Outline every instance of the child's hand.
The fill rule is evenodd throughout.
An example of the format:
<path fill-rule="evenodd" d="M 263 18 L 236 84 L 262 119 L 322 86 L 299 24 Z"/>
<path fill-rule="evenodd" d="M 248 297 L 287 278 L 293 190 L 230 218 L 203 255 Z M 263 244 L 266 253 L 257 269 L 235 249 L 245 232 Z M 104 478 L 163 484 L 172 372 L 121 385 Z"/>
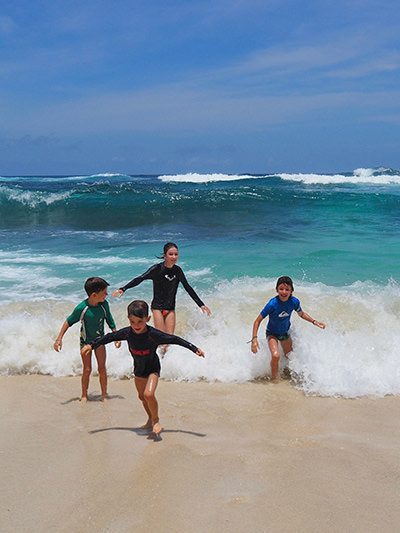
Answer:
<path fill-rule="evenodd" d="M 200 349 L 199 349 L 195 352 L 199 357 L 203 357 L 204 359 L 205 355 L 204 352 Z"/>
<path fill-rule="evenodd" d="M 314 321 L 313 324 L 322 329 L 325 329 L 325 324 L 322 322 Z"/>
<path fill-rule="evenodd" d="M 80 352 L 82 356 L 85 356 L 90 354 L 92 350 L 92 348 L 90 344 L 88 344 L 82 347 Z"/>
<path fill-rule="evenodd" d="M 118 348 L 116 349 L 120 348 L 121 344 L 121 341 L 115 341 L 114 343 L 116 348 Z"/>
<path fill-rule="evenodd" d="M 254 337 L 251 342 L 251 350 L 255 355 L 259 349 L 260 348 L 257 337 Z"/>
<path fill-rule="evenodd" d="M 62 347 L 62 341 L 57 339 L 54 343 L 54 348 L 56 352 L 57 350 L 57 352 L 61 351 Z"/>
<path fill-rule="evenodd" d="M 120 290 L 122 289 L 117 289 L 112 292 L 112 296 L 114 299 L 117 295 L 120 298 L 122 295 L 124 291 Z"/>
<path fill-rule="evenodd" d="M 203 305 L 202 307 L 201 305 L 201 309 L 203 313 L 206 312 L 209 317 L 211 315 L 211 311 L 210 310 L 207 306 Z"/>

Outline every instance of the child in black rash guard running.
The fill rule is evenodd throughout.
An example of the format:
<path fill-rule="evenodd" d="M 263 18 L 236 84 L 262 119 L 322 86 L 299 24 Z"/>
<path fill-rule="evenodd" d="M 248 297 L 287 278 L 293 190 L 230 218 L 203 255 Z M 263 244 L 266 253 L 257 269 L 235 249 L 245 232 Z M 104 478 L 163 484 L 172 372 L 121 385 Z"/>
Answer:
<path fill-rule="evenodd" d="M 146 324 L 150 319 L 148 306 L 146 302 L 137 300 L 130 303 L 128 307 L 128 317 L 130 326 L 97 338 L 88 345 L 84 346 L 81 351 L 82 355 L 87 355 L 94 349 L 114 341 L 126 340 L 134 362 L 134 368 L 135 384 L 139 397 L 148 416 L 147 422 L 141 428 L 151 430 L 155 434 L 159 434 L 162 430 L 159 420 L 158 411 L 158 403 L 155 397 L 155 393 L 160 375 L 160 361 L 156 351 L 158 345 L 173 344 L 182 346 L 192 351 L 200 357 L 204 357 L 204 352 L 191 343 L 180 337 L 163 332 Z"/>
<path fill-rule="evenodd" d="M 164 250 L 163 254 L 164 262 L 152 266 L 143 274 L 135 278 L 124 286 L 112 292 L 112 297 L 121 296 L 125 291 L 138 285 L 143 281 L 149 279 L 153 280 L 153 299 L 151 305 L 155 327 L 160 330 L 170 334 L 174 334 L 176 318 L 175 315 L 176 295 L 179 283 L 181 282 L 185 289 L 198 306 L 210 316 L 211 310 L 203 303 L 194 290 L 189 284 L 181 268 L 176 264 L 179 255 L 176 244 L 169 242 L 164 245 Z"/>

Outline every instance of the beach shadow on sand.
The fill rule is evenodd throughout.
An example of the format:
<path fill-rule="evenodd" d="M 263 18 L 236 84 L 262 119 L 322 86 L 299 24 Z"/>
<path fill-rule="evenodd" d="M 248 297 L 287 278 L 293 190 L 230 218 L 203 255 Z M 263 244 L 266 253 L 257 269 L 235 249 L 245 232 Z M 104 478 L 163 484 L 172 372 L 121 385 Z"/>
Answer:
<path fill-rule="evenodd" d="M 90 434 L 94 434 L 103 432 L 108 431 L 130 431 L 135 433 L 140 436 L 145 436 L 148 440 L 152 440 L 156 442 L 162 441 L 162 434 L 167 433 L 181 433 L 190 435 L 198 437 L 205 437 L 208 435 L 200 433 L 191 431 L 184 430 L 170 429 L 163 429 L 161 433 L 156 434 L 140 427 L 136 428 L 126 427 L 109 427 L 111 428 L 98 429 L 89 431 Z"/>
<path fill-rule="evenodd" d="M 103 397 L 99 394 L 90 394 L 92 395 L 88 395 L 88 402 L 101 402 Z M 63 402 L 60 402 L 61 405 L 65 405 L 69 404 L 73 402 L 81 402 L 81 397 L 77 396 Z M 120 395 L 109 395 L 107 401 L 109 401 L 115 399 L 125 399 L 125 397 Z"/>

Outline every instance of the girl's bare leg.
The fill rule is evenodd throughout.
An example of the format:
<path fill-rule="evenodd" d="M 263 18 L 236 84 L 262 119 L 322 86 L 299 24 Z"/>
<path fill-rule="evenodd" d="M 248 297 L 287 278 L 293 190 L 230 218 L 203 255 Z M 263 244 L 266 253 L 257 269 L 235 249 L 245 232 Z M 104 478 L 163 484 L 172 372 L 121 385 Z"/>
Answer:
<path fill-rule="evenodd" d="M 174 334 L 176 321 L 176 315 L 174 310 L 168 312 L 168 314 L 164 316 L 164 321 L 165 329 L 164 331 L 169 334 Z"/>
<path fill-rule="evenodd" d="M 164 315 L 161 310 L 152 309 L 154 324 L 155 328 L 170 334 L 174 334 L 175 329 L 176 317 L 174 310 L 168 311 L 168 313 Z"/>
<path fill-rule="evenodd" d="M 154 327 L 159 330 L 165 332 L 165 325 L 164 316 L 160 310 L 153 309 L 152 311 L 153 315 Z"/>
<path fill-rule="evenodd" d="M 88 398 L 87 397 L 87 393 L 89 385 L 90 375 L 92 370 L 91 361 L 91 351 L 89 354 L 85 355 L 81 355 L 83 365 L 83 369 L 81 381 L 82 391 L 81 397 L 81 401 L 86 402 L 87 402 Z"/>
<path fill-rule="evenodd" d="M 160 330 L 169 334 L 174 334 L 176 321 L 176 316 L 175 311 L 171 310 L 167 314 L 163 315 L 162 311 L 154 309 L 152 309 L 153 315 L 154 324 L 155 328 Z M 167 350 L 169 345 L 164 345 L 161 352 L 162 356 Z"/>
<path fill-rule="evenodd" d="M 292 344 L 292 340 L 289 336 L 289 339 L 280 342 L 283 349 L 285 356 L 292 351 L 293 347 Z"/>
<path fill-rule="evenodd" d="M 278 379 L 279 363 L 280 355 L 279 349 L 279 345 L 277 339 L 269 335 L 268 340 L 268 344 L 271 354 L 271 380 L 275 381 L 276 380 Z"/>
<path fill-rule="evenodd" d="M 99 380 L 101 389 L 102 401 L 106 400 L 108 398 L 107 389 L 107 383 L 106 360 L 106 346 L 99 346 L 95 351 L 95 357 L 96 355 L 99 376 Z"/>

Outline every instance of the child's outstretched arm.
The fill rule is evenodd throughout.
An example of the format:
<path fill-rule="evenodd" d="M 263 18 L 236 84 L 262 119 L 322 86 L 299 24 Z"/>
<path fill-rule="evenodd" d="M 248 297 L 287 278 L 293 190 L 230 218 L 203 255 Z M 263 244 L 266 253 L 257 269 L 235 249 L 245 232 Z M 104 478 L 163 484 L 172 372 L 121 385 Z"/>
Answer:
<path fill-rule="evenodd" d="M 156 274 L 158 270 L 158 265 L 153 265 L 144 273 L 138 276 L 122 287 L 113 291 L 112 296 L 114 299 L 117 295 L 120 298 L 128 289 L 136 286 L 143 282 L 144 280 L 153 279 Z"/>
<path fill-rule="evenodd" d="M 179 336 L 173 334 L 169 334 L 161 331 L 151 327 L 150 337 L 158 346 L 162 345 L 169 344 L 179 345 L 190 350 L 194 353 L 200 357 L 205 357 L 204 351 L 193 344 Z"/>
<path fill-rule="evenodd" d="M 260 313 L 254 322 L 252 334 L 251 345 L 251 351 L 256 354 L 260 347 L 259 344 L 258 339 L 258 335 L 257 337 L 259 327 L 263 319 L 262 315 Z"/>
<path fill-rule="evenodd" d="M 55 351 L 59 352 L 62 348 L 62 340 L 65 333 L 68 330 L 69 326 L 68 322 L 66 321 L 65 321 L 62 326 L 59 334 L 55 342 L 54 343 L 54 347 Z"/>
<path fill-rule="evenodd" d="M 186 291 L 200 308 L 201 308 L 202 312 L 207 314 L 208 316 L 212 315 L 210 310 L 199 297 L 191 285 L 189 284 L 183 271 L 178 267 L 179 268 L 178 273 L 179 271 L 179 279 Z"/>
<path fill-rule="evenodd" d="M 114 341 L 114 344 L 117 349 L 120 348 L 121 344 L 121 341 Z M 115 329 L 117 328 L 110 330 L 113 332 L 118 331 Z"/>
<path fill-rule="evenodd" d="M 303 311 L 300 311 L 298 314 L 300 317 L 318 327 L 322 329 L 325 329 L 325 325 L 323 322 L 319 322 L 311 318 L 308 314 Z"/>

